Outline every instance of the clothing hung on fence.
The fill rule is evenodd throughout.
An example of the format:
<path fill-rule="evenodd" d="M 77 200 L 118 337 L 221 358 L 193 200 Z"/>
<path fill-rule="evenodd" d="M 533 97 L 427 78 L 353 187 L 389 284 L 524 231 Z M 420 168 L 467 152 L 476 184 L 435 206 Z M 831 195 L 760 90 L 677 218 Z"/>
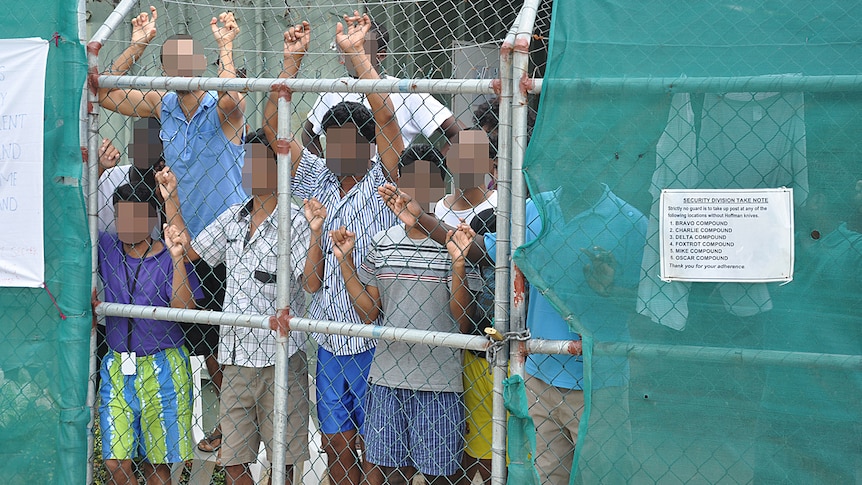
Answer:
<path fill-rule="evenodd" d="M 682 93 L 673 96 L 668 117 L 668 124 L 656 146 L 656 166 L 650 190 L 653 199 L 638 295 L 637 310 L 657 323 L 679 330 L 684 330 L 688 316 L 688 299 L 691 282 L 663 282 L 659 277 L 659 195 L 664 188 L 716 189 L 741 189 L 789 187 L 794 188 L 794 203 L 797 207 L 804 202 L 808 193 L 808 176 L 803 93 L 705 93 L 702 103 L 693 102 L 697 95 Z M 720 283 L 718 288 L 725 310 L 735 316 L 750 316 L 772 309 L 772 303 L 768 288 L 765 283 Z"/>

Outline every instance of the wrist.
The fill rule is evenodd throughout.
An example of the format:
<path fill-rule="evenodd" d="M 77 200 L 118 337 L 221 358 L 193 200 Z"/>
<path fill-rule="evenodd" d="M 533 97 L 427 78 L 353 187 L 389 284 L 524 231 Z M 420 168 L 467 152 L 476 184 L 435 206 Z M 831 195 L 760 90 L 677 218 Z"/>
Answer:
<path fill-rule="evenodd" d="M 294 69 L 299 69 L 303 57 L 300 53 L 299 55 L 294 54 L 292 55 L 284 56 L 283 63 L 283 67 L 285 70 L 293 68 Z"/>

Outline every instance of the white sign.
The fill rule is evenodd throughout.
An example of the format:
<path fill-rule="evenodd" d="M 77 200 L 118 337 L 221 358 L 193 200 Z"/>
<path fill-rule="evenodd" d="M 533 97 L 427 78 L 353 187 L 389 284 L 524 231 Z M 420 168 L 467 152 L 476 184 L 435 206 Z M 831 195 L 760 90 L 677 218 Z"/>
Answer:
<path fill-rule="evenodd" d="M 666 281 L 729 282 L 755 282 L 788 281 L 792 280 L 794 256 L 793 205 L 792 188 L 774 189 L 705 189 L 701 190 L 667 189 L 662 191 L 660 201 L 660 246 L 661 278 Z"/>
<path fill-rule="evenodd" d="M 0 39 L 0 229 L 0 287 L 40 287 L 44 280 L 43 193 L 43 135 L 46 64 L 49 46 L 48 41 L 36 38 L 21 39 Z"/>

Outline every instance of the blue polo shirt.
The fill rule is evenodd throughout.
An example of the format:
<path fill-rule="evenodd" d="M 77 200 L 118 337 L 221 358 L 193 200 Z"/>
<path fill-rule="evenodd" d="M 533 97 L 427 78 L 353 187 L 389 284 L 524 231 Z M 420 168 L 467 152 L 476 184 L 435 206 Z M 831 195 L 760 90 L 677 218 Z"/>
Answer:
<path fill-rule="evenodd" d="M 163 96 L 161 108 L 161 129 L 160 133 L 166 163 L 178 178 L 178 192 L 183 212 L 183 217 L 192 239 L 230 206 L 241 203 L 248 198 L 242 186 L 242 168 L 244 160 L 244 147 L 233 143 L 226 137 L 222 129 L 217 104 L 217 92 L 206 92 L 191 119 L 187 120 L 179 104 L 177 93 L 171 92 Z"/>
<path fill-rule="evenodd" d="M 517 250 L 516 258 L 530 283 L 530 289 L 526 323 L 532 338 L 552 340 L 580 340 L 579 335 L 572 331 L 560 314 L 541 293 L 546 290 L 555 291 L 585 328 L 593 330 L 608 339 L 623 339 L 628 316 L 625 311 L 594 292 L 587 283 L 582 268 L 591 262 L 580 249 L 598 246 L 611 252 L 619 264 L 614 282 L 616 286 L 635 288 L 638 283 L 647 222 L 639 211 L 615 195 L 605 186 L 602 194 L 592 207 L 570 218 L 564 217 L 558 202 L 558 191 L 539 193 L 535 198 L 543 201 L 545 217 L 556 238 L 556 242 L 542 234 L 542 223 L 537 206 L 531 198 L 526 205 L 526 244 Z M 526 359 L 525 372 L 551 385 L 568 389 L 582 389 L 584 366 L 582 356 L 532 354 Z M 594 387 L 621 384 L 625 376 L 619 367 L 604 373 L 594 368 Z M 484 236 L 485 245 L 490 257 L 496 260 L 496 234 L 490 233 Z"/>

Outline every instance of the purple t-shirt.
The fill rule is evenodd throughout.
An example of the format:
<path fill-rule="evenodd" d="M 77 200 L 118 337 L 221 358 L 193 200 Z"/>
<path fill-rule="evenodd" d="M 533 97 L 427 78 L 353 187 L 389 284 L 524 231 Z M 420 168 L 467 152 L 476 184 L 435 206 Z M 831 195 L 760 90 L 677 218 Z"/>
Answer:
<path fill-rule="evenodd" d="M 173 261 L 166 248 L 143 259 L 126 256 L 121 243 L 115 234 L 99 233 L 99 272 L 105 287 L 105 301 L 118 303 L 166 307 L 170 306 L 172 291 Z M 110 317 L 106 318 L 106 336 L 108 345 L 113 351 L 120 352 L 133 351 L 139 356 L 153 354 L 165 349 L 180 347 L 185 343 L 182 327 L 175 322 L 141 318 Z M 198 279 L 190 264 L 186 264 L 189 281 L 195 298 L 202 298 L 202 293 Z M 129 327 L 130 319 L 132 324 L 130 334 Z"/>

